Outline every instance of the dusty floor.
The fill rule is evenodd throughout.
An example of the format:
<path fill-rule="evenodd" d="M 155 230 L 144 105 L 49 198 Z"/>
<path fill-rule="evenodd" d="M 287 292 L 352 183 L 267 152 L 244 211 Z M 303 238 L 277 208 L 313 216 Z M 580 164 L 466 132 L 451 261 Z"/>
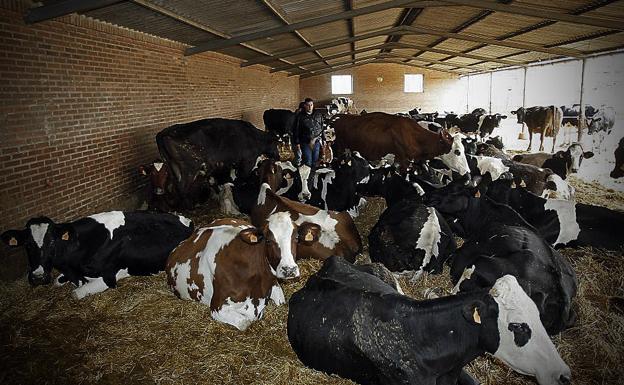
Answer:
<path fill-rule="evenodd" d="M 134 277 L 121 281 L 118 288 L 78 301 L 70 296 L 70 287 L 29 287 L 25 278 L 0 285 L 0 384 L 272 384 L 348 384 L 352 382 L 305 368 L 298 360 L 286 339 L 287 306 L 268 306 L 264 319 L 242 332 L 213 320 L 203 305 L 177 299 L 166 286 L 164 274 L 151 277 Z M 573 384 L 624 384 L 624 315 L 606 301 L 609 296 L 624 296 L 624 253 L 610 253 L 590 249 L 562 251 L 573 262 L 579 279 L 579 293 L 576 302 L 581 314 L 577 326 L 554 338 L 561 355 L 573 370 Z M 534 384 L 532 379 L 515 373 L 493 358 L 485 357 L 472 362 L 469 369 L 483 384 L 494 385 Z M 624 209 L 624 194 L 572 179 L 580 202 L 606 205 L 611 208 Z M 421 299 L 424 288 L 439 287 L 447 291 L 452 288 L 446 272 L 437 276 L 424 276 L 415 286 L 402 277 L 400 282 L 407 295 Z M 384 207 L 382 199 L 372 199 L 356 222 L 365 242 L 368 234 Z M 299 280 L 284 282 L 282 286 L 287 298 L 304 284 L 307 278 L 320 267 L 320 261 L 300 261 L 302 276 Z M 209 208 L 188 213 L 199 226 L 218 216 L 218 210 Z M 358 262 L 367 260 L 365 251 Z"/>

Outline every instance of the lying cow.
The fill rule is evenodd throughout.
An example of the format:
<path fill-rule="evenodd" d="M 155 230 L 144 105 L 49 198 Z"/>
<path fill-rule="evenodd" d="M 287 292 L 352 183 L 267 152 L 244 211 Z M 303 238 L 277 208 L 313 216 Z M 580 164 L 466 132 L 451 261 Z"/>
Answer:
<path fill-rule="evenodd" d="M 274 193 L 267 184 L 263 184 L 258 197 L 257 206 L 253 208 L 250 217 L 254 226 L 261 228 L 271 224 L 275 215 L 283 215 L 291 219 L 292 223 L 281 226 L 280 234 L 284 236 L 292 236 L 292 248 L 296 247 L 296 255 L 301 258 L 325 259 L 332 255 L 341 256 L 352 262 L 362 248 L 361 238 L 351 216 L 346 212 L 339 212 L 324 210 L 285 198 Z M 297 243 L 297 232 L 300 242 Z"/>
<path fill-rule="evenodd" d="M 430 159 L 449 152 L 454 139 L 445 130 L 437 134 L 423 128 L 416 122 L 411 119 L 378 112 L 363 115 L 340 115 L 333 123 L 336 134 L 336 140 L 334 144 L 334 152 L 340 154 L 347 149 L 358 152 L 369 161 L 375 161 L 390 153 L 395 155 L 396 161 L 405 166 L 408 161 Z"/>
<path fill-rule="evenodd" d="M 373 262 L 380 262 L 391 271 L 402 273 L 415 272 L 413 279 L 418 277 L 423 272 L 440 273 L 445 262 L 456 247 L 452 232 L 443 217 L 433 207 L 427 207 L 421 202 L 421 198 L 414 194 L 391 205 L 382 213 L 369 235 L 369 249 L 370 257 Z"/>
<path fill-rule="evenodd" d="M 491 286 L 497 278 L 512 273 L 538 307 L 543 325 L 550 334 L 557 334 L 574 323 L 575 314 L 572 308 L 572 300 L 576 294 L 577 282 L 575 273 L 568 260 L 551 247 L 530 224 L 515 211 L 508 206 L 496 203 L 488 197 L 478 198 L 474 197 L 474 190 L 461 183 L 453 183 L 448 186 L 427 193 L 425 203 L 436 208 L 449 220 L 453 219 L 455 228 L 461 228 L 460 236 L 466 238 L 464 244 L 452 255 L 451 272 L 452 282 L 456 285 L 454 291 L 469 291 Z"/>
<path fill-rule="evenodd" d="M 41 285 L 50 283 L 52 269 L 57 269 L 60 273 L 55 282 L 58 286 L 70 281 L 77 287 L 72 293 L 77 299 L 115 287 L 118 281 L 129 276 L 156 274 L 165 269 L 165 263 L 170 252 L 193 231 L 193 224 L 185 217 L 164 213 L 138 211 L 134 212 L 111 211 L 97 214 L 68 223 L 56 223 L 46 217 L 31 218 L 26 224 L 26 228 L 22 230 L 10 230 L 3 233 L 1 237 L 3 242 L 12 247 L 24 246 L 28 255 L 29 267 L 28 278 L 31 285 Z"/>
<path fill-rule="evenodd" d="M 503 160 L 503 164 L 508 167 L 513 176 L 516 185 L 524 187 L 535 194 L 547 198 L 573 200 L 575 195 L 575 189 L 550 169 L 538 167 L 528 164 L 512 161 L 507 161 Z"/>
<path fill-rule="evenodd" d="M 610 176 L 613 178 L 619 178 L 624 176 L 624 136 L 619 142 L 618 146 L 614 152 L 615 162 L 615 168 L 611 171 Z"/>
<path fill-rule="evenodd" d="M 192 208 L 199 196 L 198 190 L 209 181 L 210 176 L 219 172 L 227 174 L 234 168 L 238 176 L 245 176 L 250 173 L 258 157 L 262 154 L 274 159 L 280 158 L 280 154 L 288 154 L 293 153 L 289 146 L 273 134 L 258 129 L 248 122 L 239 120 L 221 119 L 214 118 L 174 125 L 164 129 L 155 136 L 160 154 L 170 168 L 174 184 L 184 207 Z M 217 185 L 226 181 L 217 181 Z"/>
<path fill-rule="evenodd" d="M 553 137 L 553 144 L 551 152 L 554 152 L 556 142 L 556 138 L 561 127 L 562 117 L 562 111 L 560 108 L 553 106 L 544 107 L 538 106 L 528 108 L 520 107 L 515 111 L 511 111 L 511 113 L 517 115 L 517 124 L 526 124 L 529 132 L 529 143 L 527 151 L 531 152 L 533 133 L 540 133 L 540 146 L 538 151 L 544 151 L 544 137 Z"/>
<path fill-rule="evenodd" d="M 490 288 L 450 297 L 420 301 L 401 295 L 383 280 L 337 258 L 333 257 L 325 261 L 320 271 L 310 277 L 304 287 L 293 294 L 289 302 L 287 331 L 290 344 L 300 360 L 311 368 L 350 379 L 360 384 L 381 385 L 420 384 L 458 384 L 477 383 L 463 370 L 463 366 L 487 352 L 498 358 L 519 373 L 535 376 L 540 385 L 566 385 L 570 383 L 571 371 L 560 357 L 540 321 L 536 307 L 513 276 L 507 275 L 497 279 Z"/>
<path fill-rule="evenodd" d="M 590 151 L 584 152 L 581 144 L 577 143 L 573 143 L 566 151 L 559 151 L 554 154 L 543 153 L 523 154 L 515 155 L 512 159 L 515 161 L 536 166 L 538 167 L 551 169 L 555 174 L 559 175 L 562 179 L 566 179 L 570 173 L 577 173 L 582 163 L 583 159 L 588 159 L 593 157 L 594 153 Z"/>
<path fill-rule="evenodd" d="M 240 330 L 245 330 L 252 322 L 261 318 L 269 298 L 278 306 L 285 302 L 284 295 L 275 275 L 281 278 L 291 278 L 281 274 L 286 271 L 298 271 L 293 256 L 280 249 L 279 236 L 279 224 L 273 221 L 265 230 L 266 234 L 242 220 L 225 218 L 214 221 L 206 227 L 198 229 L 172 252 L 167 261 L 166 271 L 168 285 L 179 298 L 197 301 L 209 306 L 213 319 L 235 326 Z"/>

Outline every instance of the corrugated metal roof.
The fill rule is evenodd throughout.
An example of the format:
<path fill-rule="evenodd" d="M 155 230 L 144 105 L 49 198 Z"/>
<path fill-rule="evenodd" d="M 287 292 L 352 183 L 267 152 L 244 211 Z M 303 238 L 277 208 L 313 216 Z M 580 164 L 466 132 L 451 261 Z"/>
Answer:
<path fill-rule="evenodd" d="M 420 59 L 443 60 L 465 65 L 486 61 L 474 66 L 476 71 L 483 68 L 497 68 L 504 64 L 486 60 L 504 58 L 524 63 L 561 57 L 561 52 L 544 53 L 489 44 L 487 39 L 536 45 L 547 50 L 552 47 L 572 49 L 582 54 L 624 47 L 624 32 L 619 32 L 624 25 L 624 1 L 602 2 L 587 0 L 514 0 L 506 11 L 490 11 L 471 3 L 469 7 L 424 0 L 413 9 L 397 7 L 392 0 L 258 0 L 223 1 L 219 0 L 132 0 L 84 12 L 87 16 L 189 45 L 192 53 L 207 50 L 214 50 L 248 61 L 245 65 L 260 63 L 275 68 L 284 67 L 286 62 L 297 63 L 311 62 L 305 68 L 327 68 L 324 57 L 346 53 L 354 49 L 390 42 L 397 42 L 459 53 L 466 51 L 481 58 L 451 57 L 447 54 L 397 46 L 384 49 L 402 55 L 418 55 Z M 540 13 L 530 16 L 513 14 L 514 6 L 539 12 L 592 17 L 599 21 L 566 22 L 540 18 Z M 437 33 L 389 35 L 385 32 L 377 36 L 368 35 L 391 29 L 396 30 L 409 25 L 460 34 L 453 38 L 446 38 Z M 352 55 L 359 59 L 380 54 L 377 49 L 350 55 L 346 54 L 327 61 L 334 64 L 352 59 Z M 461 34 L 473 36 L 483 42 L 477 42 L 461 39 Z M 445 65 L 435 64 L 429 68 L 449 68 Z M 41 4 L 52 4 L 58 0 L 47 0 Z M 294 23 L 304 23 L 295 30 Z M 368 9 L 372 6 L 377 7 L 374 13 Z M 301 69 L 295 67 L 292 71 L 298 73 Z M 354 15 L 367 9 L 366 14 Z M 470 70 L 463 67 L 458 73 Z M 502 3 L 497 6 L 508 7 Z"/>

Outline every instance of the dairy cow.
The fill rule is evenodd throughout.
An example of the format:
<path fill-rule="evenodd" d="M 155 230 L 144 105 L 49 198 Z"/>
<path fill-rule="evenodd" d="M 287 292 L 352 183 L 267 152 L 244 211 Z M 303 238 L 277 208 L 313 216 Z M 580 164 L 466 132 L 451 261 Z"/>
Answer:
<path fill-rule="evenodd" d="M 435 384 L 476 384 L 475 380 L 463 370 L 464 366 L 487 352 L 500 359 L 517 372 L 535 377 L 540 385 L 569 385 L 571 376 L 570 369 L 562 360 L 540 321 L 537 308 L 513 276 L 507 275 L 497 278 L 489 288 L 433 300 L 419 301 L 402 295 L 378 277 L 333 257 L 325 261 L 319 272 L 311 276 L 304 287 L 293 294 L 289 302 L 287 331 L 290 344 L 300 360 L 307 366 L 331 374 L 336 374 L 364 385 Z"/>
<path fill-rule="evenodd" d="M 143 211 L 128 212 L 113 211 L 96 214 L 67 223 L 57 223 L 46 217 L 31 218 L 26 224 L 25 230 L 8 230 L 1 235 L 2 241 L 12 247 L 24 247 L 27 253 L 29 266 L 28 278 L 31 285 L 41 285 L 51 283 L 51 270 L 56 269 L 60 273 L 55 282 L 58 285 L 70 282 L 77 287 L 72 294 L 79 299 L 92 294 L 116 287 L 118 281 L 129 276 L 140 275 L 152 275 L 164 270 L 168 255 L 180 242 L 188 237 L 193 230 L 192 222 L 185 217 L 171 214 Z"/>
<path fill-rule="evenodd" d="M 624 176 L 624 137 L 619 142 L 618 146 L 614 152 L 615 162 L 615 168 L 611 171 L 610 176 L 613 178 L 619 178 Z"/>
<path fill-rule="evenodd" d="M 242 220 L 226 218 L 214 221 L 207 226 L 198 229 L 175 249 L 168 258 L 166 269 L 168 285 L 177 297 L 188 300 L 193 300 L 209 306 L 211 315 L 214 319 L 231 325 L 240 330 L 245 330 L 252 322 L 261 318 L 270 298 L 277 306 L 285 302 L 284 295 L 275 275 L 281 278 L 290 278 L 294 275 L 284 275 L 283 272 L 294 272 L 299 271 L 292 254 L 279 248 L 284 244 L 278 240 L 281 236 L 279 218 L 270 222 L 264 232 Z M 290 233 L 285 243 L 291 243 Z"/>
<path fill-rule="evenodd" d="M 568 174 L 578 172 L 582 163 L 583 159 L 588 159 L 593 157 L 594 153 L 590 151 L 583 151 L 582 145 L 578 143 L 573 143 L 564 151 L 559 151 L 554 154 L 543 153 L 523 154 L 515 155 L 512 159 L 515 161 L 543 168 L 549 168 L 563 179 L 566 179 Z"/>
<path fill-rule="evenodd" d="M 553 144 L 551 152 L 554 152 L 556 142 L 556 138 L 561 127 L 561 123 L 563 118 L 563 114 L 560 108 L 553 106 L 543 107 L 537 106 L 527 108 L 521 107 L 511 113 L 517 116 L 517 124 L 526 124 L 529 132 L 529 143 L 527 151 L 531 152 L 533 133 L 540 133 L 540 144 L 539 151 L 544 151 L 544 146 L 543 145 L 545 136 L 553 138 Z"/>

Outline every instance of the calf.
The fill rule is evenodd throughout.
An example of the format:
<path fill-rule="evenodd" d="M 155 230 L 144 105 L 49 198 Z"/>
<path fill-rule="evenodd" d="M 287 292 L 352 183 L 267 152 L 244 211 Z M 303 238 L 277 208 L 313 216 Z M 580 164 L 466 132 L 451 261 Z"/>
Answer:
<path fill-rule="evenodd" d="M 508 167 L 513 176 L 514 181 L 516 185 L 525 187 L 530 191 L 540 196 L 556 199 L 574 199 L 574 188 L 553 172 L 552 170 L 514 161 L 507 161 L 503 160 L 503 164 Z"/>
<path fill-rule="evenodd" d="M 290 254 L 281 253 L 280 244 L 274 240 L 280 236 L 274 232 L 277 227 L 269 225 L 265 230 L 266 234 L 244 221 L 235 219 L 219 219 L 202 228 L 198 229 L 172 252 L 167 261 L 166 271 L 168 285 L 178 298 L 197 301 L 209 306 L 212 317 L 216 320 L 232 325 L 240 330 L 245 330 L 252 322 L 261 318 L 269 299 L 280 305 L 285 302 L 284 295 L 275 276 L 286 269 L 298 269 L 293 258 L 282 260 L 282 256 L 291 257 Z"/>
<path fill-rule="evenodd" d="M 118 280 L 134 275 L 152 275 L 164 270 L 167 257 L 172 250 L 194 230 L 191 221 L 181 216 L 164 213 L 137 211 L 131 212 L 111 211 L 97 214 L 68 223 L 56 223 L 46 217 L 33 218 L 28 221 L 24 230 L 8 230 L 1 235 L 3 242 L 12 247 L 25 247 L 28 256 L 29 268 L 28 278 L 31 285 L 50 284 L 52 268 L 60 272 L 55 284 L 70 282 L 78 287 L 72 292 L 74 296 L 79 299 L 91 294 L 101 292 L 109 288 L 115 288 Z"/>
<path fill-rule="evenodd" d="M 540 133 L 540 144 L 539 151 L 544 151 L 543 141 L 544 142 L 544 136 L 553 138 L 553 144 L 551 152 L 554 152 L 556 142 L 556 138 L 560 129 L 562 120 L 562 111 L 559 107 L 551 106 L 547 107 L 535 106 L 528 108 L 520 107 L 515 111 L 511 111 L 511 113 L 516 115 L 518 124 L 526 124 L 529 132 L 529 143 L 527 151 L 531 152 L 533 133 Z"/>
<path fill-rule="evenodd" d="M 540 322 L 537 309 L 513 276 L 506 275 L 496 280 L 491 288 L 449 297 L 420 301 L 401 295 L 389 285 L 377 277 L 333 257 L 328 259 L 317 273 L 310 277 L 304 287 L 293 294 L 289 302 L 288 325 L 288 339 L 297 356 L 305 365 L 318 370 L 350 379 L 360 384 L 375 385 L 420 384 L 463 384 L 476 382 L 463 370 L 463 366 L 487 352 L 494 355 L 519 373 L 535 376 L 540 385 L 566 385 L 570 383 L 570 369 L 562 360 Z"/>
<path fill-rule="evenodd" d="M 525 154 L 521 154 L 517 155 L 512 158 L 515 161 L 544 168 L 549 168 L 563 179 L 566 179 L 568 174 L 578 172 L 583 159 L 588 159 L 593 157 L 594 153 L 590 151 L 584 152 L 581 144 L 577 143 L 572 143 L 566 151 L 559 151 L 554 154 L 543 153 Z"/>
<path fill-rule="evenodd" d="M 325 259 L 332 255 L 341 256 L 352 262 L 362 248 L 361 238 L 351 216 L 345 212 L 328 211 L 287 199 L 274 193 L 267 184 L 262 184 L 258 198 L 258 204 L 252 211 L 250 216 L 253 224 L 261 228 L 269 224 L 273 215 L 284 215 L 292 220 L 292 225 L 284 225 L 281 231 L 288 234 L 295 234 L 298 230 L 300 242 L 296 244 L 297 256 L 303 258 Z"/>
<path fill-rule="evenodd" d="M 597 206 L 576 203 L 572 201 L 555 199 L 546 199 L 538 196 L 522 188 L 511 188 L 511 181 L 501 180 L 490 185 L 487 191 L 487 195 L 498 202 L 509 205 L 538 230 L 547 242 L 555 247 L 564 246 L 568 247 L 589 246 L 618 251 L 624 246 L 624 235 L 621 230 L 624 226 L 624 213 Z"/>
<path fill-rule="evenodd" d="M 497 278 L 507 274 L 513 274 L 538 307 L 543 325 L 550 334 L 556 334 L 574 323 L 575 314 L 572 308 L 572 300 L 576 294 L 577 284 L 576 275 L 569 262 L 548 244 L 531 225 L 515 211 L 508 206 L 499 204 L 487 197 L 475 198 L 473 188 L 467 188 L 462 184 L 454 182 L 448 186 L 428 193 L 425 203 L 435 207 L 444 215 L 457 219 L 453 227 L 462 229 L 462 234 L 457 234 L 466 238 L 464 244 L 452 255 L 451 278 L 455 286 L 454 292 L 468 291 L 491 286 Z"/>
<path fill-rule="evenodd" d="M 615 162 L 615 168 L 611 171 L 610 176 L 613 178 L 619 178 L 624 176 L 624 136 L 619 142 L 618 146 L 614 152 Z"/>
<path fill-rule="evenodd" d="M 169 166 L 161 160 L 158 159 L 149 164 L 139 166 L 139 173 L 143 176 L 148 177 L 148 183 L 146 189 L 146 200 L 149 210 L 169 211 L 171 208 L 176 207 L 177 202 L 172 181 L 169 177 L 171 173 Z"/>
<path fill-rule="evenodd" d="M 442 271 L 444 263 L 455 249 L 456 245 L 451 231 L 445 220 L 434 208 L 425 206 L 421 201 L 420 197 L 414 194 L 388 207 L 382 214 L 369 235 L 369 253 L 372 261 L 381 263 L 393 272 L 415 272 L 414 278 L 418 277 L 424 271 L 438 274 Z"/>

